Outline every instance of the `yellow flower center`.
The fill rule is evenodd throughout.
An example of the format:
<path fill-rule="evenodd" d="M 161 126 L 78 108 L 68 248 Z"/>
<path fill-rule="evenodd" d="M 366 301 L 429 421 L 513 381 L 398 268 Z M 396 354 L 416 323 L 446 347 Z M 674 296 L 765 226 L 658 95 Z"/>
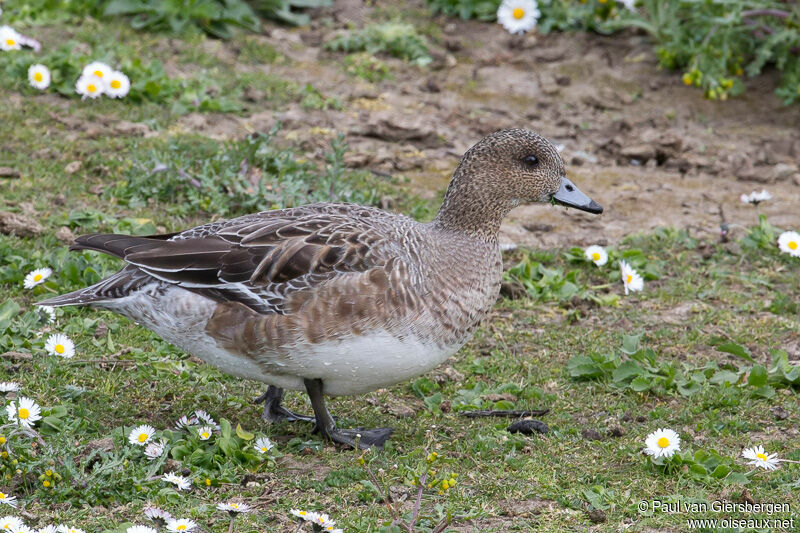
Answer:
<path fill-rule="evenodd" d="M 203 439 L 205 439 L 209 438 L 209 433 L 207 432 L 203 432 L 201 435 Z"/>
<path fill-rule="evenodd" d="M 0 499 L 4 499 L 6 498 L 6 494 L 5 494 L 1 492 L 0 493 Z"/>
<path fill-rule="evenodd" d="M 756 456 L 759 459 L 763 461 L 767 461 L 767 457 L 765 454 L 761 453 L 757 453 Z"/>
<path fill-rule="evenodd" d="M 789 241 L 788 244 L 789 249 L 794 250 L 795 250 L 799 247 L 798 246 L 797 242 L 793 241 Z"/>
<path fill-rule="evenodd" d="M 262 447 L 261 450 L 263 452 L 267 452 L 268 450 L 268 448 L 266 447 Z"/>
<path fill-rule="evenodd" d="M 205 484 L 208 486 L 210 486 L 211 482 L 212 481 L 208 478 L 205 479 Z"/>
<path fill-rule="evenodd" d="M 669 439 L 665 437 L 662 437 L 658 439 L 657 444 L 660 448 L 665 448 L 669 446 Z"/>
<path fill-rule="evenodd" d="M 599 261 L 601 257 L 599 253 L 598 252 L 594 252 L 592 255 L 592 259 L 595 261 Z"/>
<path fill-rule="evenodd" d="M 28 409 L 24 408 L 19 408 L 18 412 L 19 418 L 24 419 L 25 419 L 29 418 L 30 414 Z"/>
<path fill-rule="evenodd" d="M 179 531 L 185 531 L 187 529 L 186 526 L 187 525 L 182 524 L 180 525 L 178 525 L 176 529 Z"/>
<path fill-rule="evenodd" d="M 514 18 L 518 20 L 522 19 L 525 15 L 525 12 L 523 8 L 517 7 L 512 12 L 513 19 Z"/>
<path fill-rule="evenodd" d="M 34 73 L 34 80 L 38 82 L 42 82 L 43 80 L 43 76 L 41 72 L 38 72 Z M 39 278 L 40 279 L 41 279 L 41 275 L 37 275 L 37 282 Z"/>
<path fill-rule="evenodd" d="M 33 279 L 35 280 L 33 281 L 41 281 L 43 277 L 41 274 L 36 274 Z M 37 73 L 36 76 L 38 76 L 37 81 L 41 81 L 41 74 Z"/>
<path fill-rule="evenodd" d="M 308 513 L 305 511 L 300 511 L 299 514 L 303 516 L 304 516 Z"/>
<path fill-rule="evenodd" d="M 7 439 L 3 436 L 0 436 L 0 445 L 5 444 L 6 440 Z"/>
<path fill-rule="evenodd" d="M 632 282 L 633 278 L 634 277 L 630 274 L 628 274 L 626 278 L 626 281 L 629 285 Z"/>
<path fill-rule="evenodd" d="M 6 40 L 6 44 L 9 46 L 15 46 L 16 42 L 14 39 L 8 38 Z"/>
<path fill-rule="evenodd" d="M 234 509 L 238 509 L 238 504 L 232 503 L 231 502 L 230 507 Z"/>
<path fill-rule="evenodd" d="M 49 487 L 51 484 L 49 480 L 44 480 L 43 482 L 43 486 L 45 487 Z"/>
<path fill-rule="evenodd" d="M 142 443 L 146 441 L 148 438 L 148 434 L 146 433 L 140 433 L 138 437 L 138 441 Z"/>
<path fill-rule="evenodd" d="M 97 86 L 94 84 L 90 84 L 87 86 L 87 90 L 89 93 L 93 93 L 97 91 Z"/>
<path fill-rule="evenodd" d="M 46 470 L 45 474 L 48 476 L 52 476 L 53 473 L 52 470 L 48 470 L 50 469 Z"/>
<path fill-rule="evenodd" d="M 96 70 L 92 73 L 96 76 L 100 78 L 104 77 L 103 76 L 103 72 L 100 70 Z"/>
<path fill-rule="evenodd" d="M 65 347 L 61 344 L 57 344 L 54 349 L 58 354 L 63 354 L 65 351 Z"/>
<path fill-rule="evenodd" d="M 121 82 L 118 80 L 112 80 L 110 84 L 110 86 L 114 89 L 119 89 L 121 86 Z"/>

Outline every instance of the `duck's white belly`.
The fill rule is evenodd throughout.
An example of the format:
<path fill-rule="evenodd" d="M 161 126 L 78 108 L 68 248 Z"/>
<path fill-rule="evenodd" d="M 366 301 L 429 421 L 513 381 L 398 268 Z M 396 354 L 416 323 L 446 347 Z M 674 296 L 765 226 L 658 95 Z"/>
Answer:
<path fill-rule="evenodd" d="M 330 395 L 352 395 L 366 392 L 407 380 L 432 370 L 460 348 L 463 343 L 441 347 L 408 334 L 402 340 L 385 331 L 379 331 L 329 342 L 300 344 L 283 348 L 289 357 L 265 353 L 260 356 L 272 365 L 259 365 L 254 359 L 222 348 L 206 332 L 206 324 L 217 304 L 211 300 L 176 286 L 156 295 L 152 287 L 148 287 L 130 296 L 107 303 L 102 306 L 122 313 L 158 334 L 165 340 L 229 374 L 293 390 L 305 390 L 303 380 L 317 378 L 323 381 L 324 393 Z M 281 367 L 281 372 L 267 372 L 266 366 Z"/>

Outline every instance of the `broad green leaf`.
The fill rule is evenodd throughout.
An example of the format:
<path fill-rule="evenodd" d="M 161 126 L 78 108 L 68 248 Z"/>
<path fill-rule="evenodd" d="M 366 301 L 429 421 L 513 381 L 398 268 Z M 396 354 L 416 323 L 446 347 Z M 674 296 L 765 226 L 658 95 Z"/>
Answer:
<path fill-rule="evenodd" d="M 246 441 L 250 441 L 250 440 L 254 439 L 255 435 L 251 433 L 248 432 L 241 427 L 241 425 L 237 423 L 236 429 L 236 433 L 238 437 Z"/>
<path fill-rule="evenodd" d="M 752 363 L 755 362 L 750 351 L 747 347 L 734 343 L 728 343 L 717 345 L 717 350 L 723 352 L 732 354 L 744 359 Z"/>
<path fill-rule="evenodd" d="M 731 472 L 731 468 L 726 465 L 720 464 L 715 468 L 711 474 L 711 476 L 717 479 L 721 479 L 727 476 Z"/>
<path fill-rule="evenodd" d="M 760 364 L 755 364 L 752 368 L 748 377 L 748 385 L 755 387 L 760 387 L 766 385 L 767 381 L 767 372 L 765 367 Z"/>
<path fill-rule="evenodd" d="M 639 366 L 635 361 L 625 361 L 614 370 L 612 374 L 613 381 L 617 383 L 623 382 L 634 377 L 646 374 L 646 371 Z"/>
<path fill-rule="evenodd" d="M 626 354 L 630 355 L 634 353 L 639 350 L 638 349 L 642 333 L 634 335 L 623 335 L 622 350 Z"/>

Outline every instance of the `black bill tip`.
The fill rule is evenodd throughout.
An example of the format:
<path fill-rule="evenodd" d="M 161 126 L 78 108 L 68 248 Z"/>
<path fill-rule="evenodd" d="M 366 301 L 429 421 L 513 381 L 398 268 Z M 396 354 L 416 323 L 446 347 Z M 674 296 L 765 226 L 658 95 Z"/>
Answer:
<path fill-rule="evenodd" d="M 559 190 L 553 195 L 552 199 L 556 203 L 591 213 L 595 214 L 599 214 L 603 212 L 603 207 L 582 192 L 568 179 L 565 176 L 562 180 Z"/>

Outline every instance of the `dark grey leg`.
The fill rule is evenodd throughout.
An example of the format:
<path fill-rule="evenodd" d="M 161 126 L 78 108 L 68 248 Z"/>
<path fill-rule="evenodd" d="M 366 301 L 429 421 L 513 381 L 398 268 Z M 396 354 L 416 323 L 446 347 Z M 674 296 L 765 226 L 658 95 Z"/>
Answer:
<path fill-rule="evenodd" d="M 342 444 L 363 449 L 368 449 L 372 447 L 382 448 L 385 442 L 393 432 L 393 428 L 360 429 L 337 429 L 334 422 L 325 405 L 323 397 L 323 382 L 319 379 L 305 379 L 304 381 L 316 418 L 315 430 L 319 432 L 325 439 Z"/>
<path fill-rule="evenodd" d="M 257 398 L 253 403 L 264 403 L 264 407 L 261 418 L 268 423 L 274 423 L 282 421 L 287 421 L 291 422 L 296 421 L 315 422 L 315 418 L 310 416 L 302 415 L 293 412 L 281 406 L 281 402 L 285 391 L 281 388 L 270 385 L 265 393 Z"/>

